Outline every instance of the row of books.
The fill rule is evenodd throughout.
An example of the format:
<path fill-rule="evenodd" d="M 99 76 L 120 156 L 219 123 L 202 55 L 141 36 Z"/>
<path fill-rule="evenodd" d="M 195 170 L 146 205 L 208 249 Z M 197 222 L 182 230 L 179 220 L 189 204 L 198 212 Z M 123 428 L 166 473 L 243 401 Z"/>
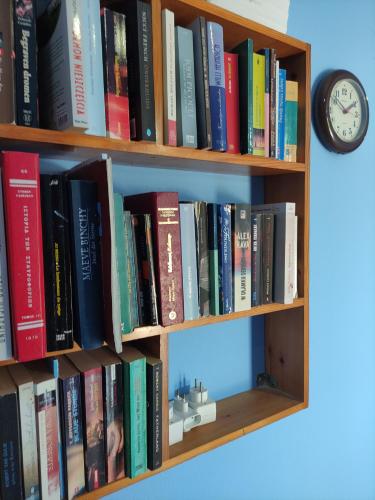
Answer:
<path fill-rule="evenodd" d="M 0 31 L 3 35 L 0 57 L 0 122 L 15 122 L 20 125 L 61 130 L 72 130 L 119 139 L 156 141 L 153 66 L 152 13 L 149 1 L 129 0 L 123 4 L 125 14 L 101 8 L 99 0 L 36 2 L 32 0 L 0 0 L 1 10 L 4 14 L 0 20 Z M 297 161 L 298 82 L 286 80 L 286 70 L 279 67 L 275 49 L 267 48 L 255 53 L 252 39 L 247 39 L 229 53 L 224 52 L 224 35 L 222 26 L 199 17 L 187 28 L 175 25 L 173 12 L 165 8 L 162 12 L 163 77 L 164 89 L 164 132 L 166 144 L 272 157 L 289 161 Z"/>
<path fill-rule="evenodd" d="M 242 42 L 229 53 L 224 51 L 224 36 L 223 27 L 217 23 L 208 21 L 203 17 L 199 17 L 188 27 L 175 26 L 174 13 L 165 8 L 162 12 L 163 40 L 164 105 L 164 133 L 167 144 L 235 153 L 251 154 L 291 161 L 297 161 L 298 82 L 286 80 L 286 70 L 281 68 L 274 49 L 266 48 L 256 53 L 253 49 L 253 42 L 250 38 Z"/>
<path fill-rule="evenodd" d="M 83 163 L 62 175 L 40 175 L 38 154 L 3 151 L 0 155 L 2 184 L 0 181 L 0 263 L 2 300 L 0 304 L 0 357 L 5 360 L 12 356 L 11 335 L 13 339 L 13 356 L 21 362 L 44 357 L 46 352 L 73 348 L 73 339 L 84 349 L 94 349 L 106 342 L 118 352 L 122 351 L 122 336 L 133 331 L 135 327 L 154 325 L 168 326 L 211 314 L 215 315 L 247 310 L 252 306 L 273 302 L 291 303 L 296 296 L 297 284 L 297 219 L 294 202 L 259 206 L 243 204 L 218 204 L 202 202 L 179 202 L 178 192 L 154 192 L 125 196 L 113 192 L 111 159 L 107 156 Z"/>
<path fill-rule="evenodd" d="M 56 358 L 0 368 L 0 444 L 2 452 L 0 456 L 0 497 L 4 500 L 24 499 L 29 500 L 47 499 L 55 500 L 75 498 L 86 491 L 91 491 L 126 476 L 133 478 L 149 469 L 153 470 L 162 466 L 162 361 L 138 350 L 132 346 L 126 346 L 125 351 L 118 356 L 106 347 L 87 352 L 83 351 Z"/>

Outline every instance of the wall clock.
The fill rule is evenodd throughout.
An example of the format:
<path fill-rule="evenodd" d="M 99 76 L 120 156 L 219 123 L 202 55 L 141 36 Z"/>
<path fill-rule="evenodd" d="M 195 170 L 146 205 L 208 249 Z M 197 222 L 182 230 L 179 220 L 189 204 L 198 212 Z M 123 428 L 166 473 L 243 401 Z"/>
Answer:
<path fill-rule="evenodd" d="M 323 145 L 331 151 L 338 153 L 348 153 L 358 148 L 366 136 L 369 118 L 369 110 L 367 97 L 364 89 L 358 78 L 350 72 L 345 70 L 336 70 L 325 76 L 319 83 L 314 98 L 314 121 L 317 134 Z"/>

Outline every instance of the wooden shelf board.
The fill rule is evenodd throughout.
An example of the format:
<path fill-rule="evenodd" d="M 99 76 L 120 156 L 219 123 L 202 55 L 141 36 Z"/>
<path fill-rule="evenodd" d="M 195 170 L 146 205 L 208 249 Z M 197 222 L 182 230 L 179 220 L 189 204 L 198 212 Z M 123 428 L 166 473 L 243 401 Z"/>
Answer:
<path fill-rule="evenodd" d="M 195 150 L 187 148 L 166 146 L 154 143 L 118 140 L 70 132 L 64 132 L 0 124 L 0 149 L 19 149 L 40 153 L 42 157 L 54 157 L 80 161 L 102 153 L 109 153 L 114 162 L 126 163 L 128 165 L 149 166 L 158 168 L 202 172 L 222 173 L 233 175 L 271 175 L 287 173 L 305 172 L 305 163 L 295 163 L 249 155 L 241 155 L 200 150 Z"/>
<path fill-rule="evenodd" d="M 154 471 L 149 471 L 133 479 L 126 478 L 107 485 L 94 492 L 84 494 L 81 498 L 88 499 L 97 499 L 133 484 L 139 481 L 164 471 L 194 457 L 231 441 L 301 410 L 306 408 L 306 404 L 275 392 L 254 389 L 222 400 L 217 403 L 217 421 L 195 429 L 184 435 L 184 440 L 170 448 L 170 458 L 163 463 L 162 467 Z"/>

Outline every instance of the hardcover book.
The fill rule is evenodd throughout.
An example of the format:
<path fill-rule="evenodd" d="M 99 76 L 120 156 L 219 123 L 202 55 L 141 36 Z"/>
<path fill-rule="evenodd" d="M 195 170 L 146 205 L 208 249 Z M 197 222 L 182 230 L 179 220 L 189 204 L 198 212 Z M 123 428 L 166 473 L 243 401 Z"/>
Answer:
<path fill-rule="evenodd" d="M 20 445 L 21 439 L 19 428 L 19 413 L 17 401 L 17 389 L 5 367 L 0 367 L 0 419 L 1 423 L 0 430 L 0 496 L 2 500 L 13 500 L 23 497 L 22 484 L 21 453 Z"/>
<path fill-rule="evenodd" d="M 183 283 L 184 305 L 184 317 L 185 321 L 199 318 L 199 299 L 197 273 L 197 254 L 195 218 L 194 207 L 194 203 L 180 203 L 181 246 L 182 258 Z"/>
<path fill-rule="evenodd" d="M 252 264 L 251 283 L 251 306 L 258 306 L 262 304 L 262 213 L 251 213 L 251 260 Z"/>
<path fill-rule="evenodd" d="M 224 52 L 225 78 L 226 103 L 227 117 L 227 139 L 228 147 L 227 151 L 231 153 L 240 153 L 240 128 L 239 105 L 239 91 L 238 68 L 238 55 Z"/>
<path fill-rule="evenodd" d="M 14 356 L 20 361 L 27 361 L 44 357 L 46 344 L 44 290 L 44 275 L 39 173 L 39 155 L 30 153 L 4 152 L 0 156 L 0 162 L 2 166 L 2 174 L 8 262 L 8 270 L 12 323 Z"/>
<path fill-rule="evenodd" d="M 158 320 L 157 299 L 156 295 L 155 274 L 151 229 L 151 218 L 150 214 L 140 214 L 132 216 L 135 238 L 139 299 L 139 319 L 140 325 L 158 325 Z"/>
<path fill-rule="evenodd" d="M 209 75 L 209 83 L 210 105 L 211 116 L 212 138 L 212 149 L 216 151 L 227 151 L 227 123 L 226 110 L 225 87 L 224 60 L 224 51 L 223 30 L 222 26 L 217 23 L 211 22 L 207 22 L 208 65 Z"/>
<path fill-rule="evenodd" d="M 13 4 L 14 34 L 15 77 L 16 103 L 16 120 L 18 125 L 33 127 L 38 127 L 38 86 L 37 63 L 36 22 L 36 4 L 35 0 L 22 1 L 16 0 L 11 0 Z"/>
<path fill-rule="evenodd" d="M 177 146 L 177 131 L 176 92 L 176 73 L 175 50 L 175 37 L 174 12 L 167 9 L 162 10 L 163 62 L 163 68 L 164 122 L 164 143 L 171 146 Z"/>
<path fill-rule="evenodd" d="M 235 48 L 232 51 L 240 56 L 238 60 L 239 72 L 239 96 L 241 104 L 240 115 L 240 136 L 241 154 L 253 154 L 253 42 L 251 39 L 247 39 Z"/>
<path fill-rule="evenodd" d="M 89 78 L 87 60 L 89 56 L 84 40 L 87 36 L 87 31 L 84 27 L 88 14 L 83 1 L 69 0 L 44 2 L 44 9 L 39 6 L 38 17 L 38 66 L 39 70 L 41 123 L 43 127 L 53 129 L 83 131 L 89 127 L 89 113 L 88 90 Z"/>
<path fill-rule="evenodd" d="M 12 357 L 12 342 L 11 338 L 12 334 L 11 325 L 11 316 L 9 300 L 8 275 L 8 269 L 6 243 L 4 214 L 3 193 L 3 189 L 1 180 L 2 176 L 0 169 L 0 360 L 5 360 Z"/>
<path fill-rule="evenodd" d="M 147 467 L 147 428 L 146 377 L 146 359 L 144 355 L 134 347 L 126 345 L 123 352 L 118 355 L 123 362 L 124 378 L 124 417 L 125 439 L 125 467 L 126 477 L 134 478 L 146 471 Z"/>
<path fill-rule="evenodd" d="M 125 15 L 105 8 L 101 9 L 102 37 L 103 60 L 104 74 L 104 88 L 107 137 L 126 140 L 130 139 L 129 103 L 128 88 L 128 74 L 127 59 L 126 36 L 126 26 Z"/>
<path fill-rule="evenodd" d="M 197 143 L 199 149 L 212 149 L 212 136 L 211 119 L 208 64 L 207 31 L 207 27 L 205 18 L 201 16 L 193 21 L 188 27 L 193 32 L 194 65 L 197 115 Z"/>
<path fill-rule="evenodd" d="M 232 223 L 232 248 L 233 270 L 233 308 L 235 312 L 247 310 L 251 309 L 251 206 L 247 204 L 233 204 L 231 207 Z"/>
<path fill-rule="evenodd" d="M 159 311 L 159 320 L 163 326 L 180 323 L 183 321 L 183 303 L 182 280 L 181 251 L 179 213 L 178 193 L 170 192 L 153 192 L 125 197 L 125 207 L 135 214 L 150 213 L 152 222 L 152 235 L 155 264 L 156 287 Z"/>
<path fill-rule="evenodd" d="M 70 500 L 82 494 L 85 490 L 84 448 L 83 445 L 83 420 L 81 402 L 81 392 L 80 373 L 66 357 L 62 356 L 58 358 L 59 370 L 58 383 L 59 399 L 60 421 L 62 448 L 62 460 L 64 487 L 66 497 Z"/>
<path fill-rule="evenodd" d="M 218 237 L 218 209 L 219 205 L 214 203 L 208 203 L 207 206 L 208 234 L 209 265 L 209 283 L 210 297 L 209 301 L 210 305 L 210 315 L 220 315 L 219 300 L 219 260 Z"/>
<path fill-rule="evenodd" d="M 202 316 L 208 316 L 210 313 L 210 291 L 209 268 L 208 232 L 207 223 L 207 204 L 203 201 L 194 202 L 195 214 L 196 234 L 197 256 L 198 290 L 200 314 Z"/>
<path fill-rule="evenodd" d="M 17 388 L 18 401 L 20 424 L 20 436 L 22 459 L 23 491 L 23 495 L 26 500 L 34 500 L 40 498 L 40 489 L 38 465 L 38 458 L 37 435 L 35 409 L 34 384 L 30 374 L 24 365 L 20 364 L 9 365 L 8 370 Z"/>
<path fill-rule="evenodd" d="M 129 101 L 130 105 L 130 124 L 131 138 L 137 140 L 156 141 L 154 90 L 153 59 L 152 18 L 152 11 L 150 1 L 130 0 L 124 3 L 126 18 L 126 32 L 128 52 Z"/>
<path fill-rule="evenodd" d="M 147 409 L 147 466 L 149 470 L 154 470 L 162 466 L 162 462 L 162 412 L 162 396 L 163 364 L 161 360 L 150 356 L 146 356 L 146 387 Z"/>
<path fill-rule="evenodd" d="M 175 46 L 176 68 L 177 110 L 177 145 L 180 146 L 195 148 L 197 147 L 197 126 L 196 111 L 195 88 L 193 36 L 191 30 L 178 26 L 175 29 Z"/>
<path fill-rule="evenodd" d="M 263 55 L 254 53 L 253 56 L 253 154 L 259 156 L 265 156 L 265 142 L 264 138 L 265 132 L 265 109 L 264 105 L 265 95 L 265 56 Z"/>
<path fill-rule="evenodd" d="M 285 161 L 296 162 L 297 160 L 297 152 L 298 108 L 298 82 L 286 80 L 286 92 L 285 115 Z"/>
<path fill-rule="evenodd" d="M 267 304 L 272 303 L 273 291 L 273 254 L 274 232 L 274 213 L 264 213 L 262 216 L 262 303 Z"/>
<path fill-rule="evenodd" d="M 106 473 L 107 483 L 123 478 L 125 474 L 124 461 L 124 421 L 123 414 L 124 408 L 123 369 L 121 360 L 111 351 L 106 347 L 89 352 L 102 366 L 103 399 L 104 421 L 104 431 L 106 455 Z"/>
<path fill-rule="evenodd" d="M 72 299 L 71 267 L 70 252 L 69 221 L 69 210 L 65 175 L 49 175 L 45 174 L 40 176 L 42 212 L 43 242 L 44 265 L 45 273 L 44 279 L 45 289 L 46 324 L 47 336 L 47 351 L 53 351 L 73 348 L 73 322 Z"/>
<path fill-rule="evenodd" d="M 219 306 L 220 314 L 227 314 L 233 312 L 232 291 L 232 248 L 231 239 L 231 204 L 224 204 L 219 205 L 218 214 L 218 237 L 219 259 Z"/>
<path fill-rule="evenodd" d="M 97 184 L 91 181 L 69 180 L 68 186 L 70 209 L 72 256 L 72 275 L 74 306 L 74 338 L 83 349 L 92 349 L 98 347 L 103 343 L 104 337 L 103 306 L 102 289 L 101 256 L 99 236 L 99 216 L 97 210 Z"/>
<path fill-rule="evenodd" d="M 16 116 L 15 101 L 15 85 L 14 62 L 13 58 L 14 48 L 13 25 L 13 16 L 14 2 L 6 0 L 1 3 L 2 13 L 0 19 L 0 123 L 15 123 Z"/>
<path fill-rule="evenodd" d="M 100 363 L 86 351 L 69 353 L 67 357 L 80 372 L 81 384 L 83 423 L 83 437 L 85 457 L 85 478 L 87 491 L 92 491 L 104 485 L 105 483 L 105 459 L 106 455 L 105 450 L 103 420 L 103 403 L 102 380 L 102 372 Z"/>
<path fill-rule="evenodd" d="M 286 87 L 286 69 L 279 69 L 278 92 L 278 127 L 277 158 L 284 161 L 285 151 L 285 109 Z"/>

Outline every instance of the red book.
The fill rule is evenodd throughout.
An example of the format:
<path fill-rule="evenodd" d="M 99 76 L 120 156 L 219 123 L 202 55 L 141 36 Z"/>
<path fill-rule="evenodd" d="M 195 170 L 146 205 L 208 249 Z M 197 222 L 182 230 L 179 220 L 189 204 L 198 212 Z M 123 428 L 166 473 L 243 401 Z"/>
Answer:
<path fill-rule="evenodd" d="M 134 214 L 150 214 L 151 218 L 157 294 L 160 322 L 164 326 L 180 323 L 184 320 L 183 311 L 183 299 L 181 253 L 179 208 L 178 193 L 174 192 L 153 192 L 125 197 L 125 207 Z"/>
<path fill-rule="evenodd" d="M 225 83 L 226 97 L 227 129 L 227 152 L 232 153 L 240 153 L 240 142 L 239 93 L 238 64 L 238 55 L 224 52 Z"/>
<path fill-rule="evenodd" d="M 13 342 L 15 357 L 20 361 L 27 361 L 44 357 L 46 345 L 43 254 L 39 172 L 39 155 L 30 153 L 4 152 L 0 156 L 3 173 L 3 186 L 8 262 L 9 287 L 11 300 L 11 307 Z"/>

